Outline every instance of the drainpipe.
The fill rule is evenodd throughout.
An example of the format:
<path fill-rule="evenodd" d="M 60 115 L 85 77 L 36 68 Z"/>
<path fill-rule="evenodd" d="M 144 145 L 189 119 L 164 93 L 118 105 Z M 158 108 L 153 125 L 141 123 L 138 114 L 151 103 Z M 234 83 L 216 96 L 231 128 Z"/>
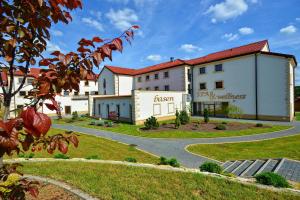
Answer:
<path fill-rule="evenodd" d="M 193 64 L 191 67 L 191 71 L 190 69 L 191 73 L 191 83 L 190 81 L 191 89 L 191 103 L 192 113 L 190 114 L 194 113 L 194 103 L 193 105 L 194 101 L 194 89 L 192 88 L 194 88 L 193 84 L 194 86 L 193 76 L 194 72 L 193 74 L 194 68 Z"/>
<path fill-rule="evenodd" d="M 255 118 L 257 121 L 258 117 L 258 68 L 257 64 L 258 66 L 257 59 L 257 54 L 255 54 Z"/>

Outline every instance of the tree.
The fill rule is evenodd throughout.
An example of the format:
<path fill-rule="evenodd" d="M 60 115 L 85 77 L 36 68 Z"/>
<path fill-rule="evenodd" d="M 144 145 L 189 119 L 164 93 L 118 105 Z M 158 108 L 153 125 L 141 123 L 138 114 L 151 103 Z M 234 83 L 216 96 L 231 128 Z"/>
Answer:
<path fill-rule="evenodd" d="M 111 40 L 104 40 L 97 36 L 90 39 L 81 39 L 78 43 L 78 47 L 77 51 L 64 54 L 58 50 L 51 53 L 52 58 L 44 58 L 42 54 L 46 49 L 47 41 L 51 39 L 49 31 L 52 24 L 60 23 L 64 23 L 68 24 L 72 19 L 70 12 L 75 9 L 82 8 L 82 4 L 81 0 L 0 0 L 0 85 L 2 92 L 4 111 L 0 124 L 0 155 L 1 159 L 6 154 L 18 153 L 22 151 L 46 149 L 51 154 L 57 149 L 63 153 L 67 153 L 70 142 L 76 147 L 78 146 L 78 139 L 75 134 L 68 132 L 52 136 L 46 135 L 51 126 L 51 119 L 45 114 L 38 112 L 38 108 L 44 104 L 51 110 L 55 110 L 59 113 L 59 107 L 55 99 L 56 94 L 61 93 L 63 90 L 78 91 L 80 80 L 85 80 L 88 75 L 92 75 L 97 81 L 97 75 L 92 71 L 106 58 L 112 60 L 112 51 L 118 51 L 122 52 L 124 39 L 130 43 L 133 38 L 134 34 L 133 30 L 138 28 L 138 26 L 131 27 L 118 37 Z M 10 167 L 1 163 L 1 170 L 0 177 L 3 183 L 13 180 L 16 181 L 4 190 L 0 183 L 0 196 L 4 199 L 20 199 L 24 198 L 24 192 L 28 191 L 35 196 L 37 195 L 37 189 L 34 183 L 18 178 L 15 165 Z M 38 65 L 44 67 L 40 72 L 40 76 L 35 78 L 33 82 L 33 88 L 27 97 L 31 102 L 25 105 L 20 111 L 20 115 L 15 118 L 9 118 L 11 101 L 12 99 L 23 87 L 29 72 L 30 66 Z M 24 75 L 20 86 L 14 89 L 14 78 L 16 71 L 20 71 Z M 52 103 L 44 103 L 47 100 Z"/>
<path fill-rule="evenodd" d="M 176 110 L 175 117 L 176 117 L 175 120 L 175 127 L 177 130 L 180 126 L 181 125 L 180 114 L 178 111 L 179 110 Z"/>

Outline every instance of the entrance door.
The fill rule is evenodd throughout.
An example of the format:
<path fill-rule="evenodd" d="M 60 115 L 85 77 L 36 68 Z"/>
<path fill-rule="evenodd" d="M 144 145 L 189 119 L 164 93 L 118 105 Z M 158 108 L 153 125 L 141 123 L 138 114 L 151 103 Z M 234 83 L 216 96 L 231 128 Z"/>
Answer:
<path fill-rule="evenodd" d="M 120 105 L 116 105 L 117 109 L 117 116 L 120 117 Z"/>
<path fill-rule="evenodd" d="M 71 114 L 71 106 L 65 106 L 65 114 L 67 115 Z"/>

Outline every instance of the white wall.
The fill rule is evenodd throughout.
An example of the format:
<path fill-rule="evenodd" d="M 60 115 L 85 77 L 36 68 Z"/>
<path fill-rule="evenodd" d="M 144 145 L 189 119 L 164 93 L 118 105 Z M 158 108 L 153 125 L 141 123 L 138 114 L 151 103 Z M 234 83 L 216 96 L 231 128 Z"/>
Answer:
<path fill-rule="evenodd" d="M 118 79 L 117 83 L 118 81 L 118 94 L 116 95 L 131 95 L 131 93 L 133 89 L 133 77 L 131 76 L 119 75 L 118 74 L 116 78 Z"/>
<path fill-rule="evenodd" d="M 106 81 L 106 95 L 114 95 L 115 93 L 115 77 L 113 73 L 109 70 L 107 68 L 103 68 L 102 72 L 100 74 L 98 81 L 98 85 L 99 89 L 98 90 L 100 95 L 104 95 L 105 94 L 103 86 L 104 78 Z"/>

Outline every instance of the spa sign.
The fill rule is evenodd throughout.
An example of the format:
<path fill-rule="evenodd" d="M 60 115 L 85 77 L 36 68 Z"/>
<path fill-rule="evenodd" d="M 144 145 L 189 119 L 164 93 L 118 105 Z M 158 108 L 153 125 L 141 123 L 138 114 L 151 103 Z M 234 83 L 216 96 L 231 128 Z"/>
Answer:
<path fill-rule="evenodd" d="M 164 97 L 157 95 L 154 97 L 154 102 L 170 102 L 174 101 L 174 97 Z"/>
<path fill-rule="evenodd" d="M 199 97 L 209 97 L 210 100 L 232 100 L 230 99 L 235 100 L 241 100 L 246 98 L 246 95 L 244 94 L 237 94 L 227 93 L 223 95 L 217 95 L 213 92 L 212 91 L 210 92 L 206 91 L 204 92 L 199 92 Z"/>

